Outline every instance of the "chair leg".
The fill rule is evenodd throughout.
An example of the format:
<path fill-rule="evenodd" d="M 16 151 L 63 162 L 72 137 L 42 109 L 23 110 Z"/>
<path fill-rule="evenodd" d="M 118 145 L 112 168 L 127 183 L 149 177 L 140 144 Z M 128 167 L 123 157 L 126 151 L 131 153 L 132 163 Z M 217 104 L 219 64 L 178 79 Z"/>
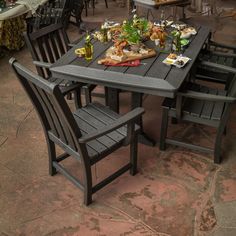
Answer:
<path fill-rule="evenodd" d="M 108 5 L 107 0 L 105 0 L 106 9 L 107 7 L 108 9 Z"/>
<path fill-rule="evenodd" d="M 160 147 L 159 145 L 160 150 L 164 150 L 166 149 L 166 145 L 165 140 L 167 135 L 168 123 L 168 111 L 167 109 L 163 109 L 162 120 L 161 128 L 160 141 Z"/>
<path fill-rule="evenodd" d="M 56 161 L 56 151 L 54 142 L 52 141 L 47 137 L 46 139 L 47 139 L 48 152 L 49 158 L 49 174 L 52 176 L 56 174 L 57 172 L 55 167 L 53 167 L 53 161 Z"/>
<path fill-rule="evenodd" d="M 81 92 L 76 90 L 74 92 L 74 97 L 75 105 L 76 109 L 78 109 L 82 107 L 81 98 Z"/>
<path fill-rule="evenodd" d="M 92 4 L 93 16 L 94 14 L 95 4 L 95 0 L 92 0 Z"/>
<path fill-rule="evenodd" d="M 134 176 L 137 172 L 137 160 L 138 144 L 138 139 L 136 134 L 135 136 L 130 144 L 130 161 L 132 166 L 130 170 L 130 174 Z"/>
<path fill-rule="evenodd" d="M 223 127 L 219 127 L 218 130 L 215 143 L 214 152 L 214 163 L 219 164 L 220 164 L 221 160 L 221 147 L 222 137 L 225 129 Z"/>
<path fill-rule="evenodd" d="M 84 191 L 84 204 L 87 206 L 92 203 L 92 179 L 91 166 L 88 167 L 84 169 L 85 172 L 84 177 L 85 175 Z"/>
<path fill-rule="evenodd" d="M 89 88 L 88 87 L 84 87 L 84 89 L 85 101 L 86 105 L 90 103 L 91 103 L 92 99 L 91 93 Z"/>
<path fill-rule="evenodd" d="M 85 15 L 87 18 L 88 14 L 88 4 L 87 0 L 84 1 L 85 9 Z"/>
<path fill-rule="evenodd" d="M 222 138 L 226 128 L 227 122 L 230 112 L 230 107 L 226 107 L 225 110 L 225 111 L 221 119 L 221 122 L 218 128 L 217 133 L 215 144 L 214 151 L 214 163 L 215 163 L 219 164 L 221 161 L 221 146 Z"/>
<path fill-rule="evenodd" d="M 105 105 L 108 106 L 108 88 L 106 87 L 104 87 L 105 101 Z"/>

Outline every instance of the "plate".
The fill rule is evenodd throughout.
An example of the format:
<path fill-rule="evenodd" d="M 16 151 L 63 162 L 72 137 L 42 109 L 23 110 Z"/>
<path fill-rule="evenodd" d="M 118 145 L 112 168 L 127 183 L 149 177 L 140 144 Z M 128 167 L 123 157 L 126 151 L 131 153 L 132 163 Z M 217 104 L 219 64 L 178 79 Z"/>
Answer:
<path fill-rule="evenodd" d="M 179 56 L 175 61 L 173 64 L 175 66 L 179 68 L 181 68 L 185 66 L 188 62 L 188 61 L 192 60 L 190 58 L 183 56 Z"/>
<path fill-rule="evenodd" d="M 193 27 L 187 27 L 182 30 L 181 31 L 181 38 L 185 39 L 189 38 L 193 35 L 196 35 L 197 33 L 196 29 Z"/>
<path fill-rule="evenodd" d="M 163 63 L 170 66 L 171 65 L 178 67 L 176 68 L 181 68 L 185 66 L 188 62 L 188 61 L 192 60 L 188 57 L 184 57 L 186 56 L 179 55 L 176 59 L 172 59 L 167 57 L 167 59 L 166 57 L 164 61 L 163 59 Z"/>
<path fill-rule="evenodd" d="M 163 61 L 164 64 L 169 65 L 174 65 L 174 64 L 176 60 L 168 58 L 165 58 Z"/>

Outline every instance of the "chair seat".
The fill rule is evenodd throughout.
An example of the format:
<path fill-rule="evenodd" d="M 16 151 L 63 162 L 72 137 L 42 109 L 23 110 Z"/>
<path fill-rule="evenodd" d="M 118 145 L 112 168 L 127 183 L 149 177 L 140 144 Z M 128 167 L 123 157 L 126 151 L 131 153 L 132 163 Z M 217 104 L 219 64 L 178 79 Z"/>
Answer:
<path fill-rule="evenodd" d="M 116 120 L 122 116 L 110 110 L 109 108 L 98 103 L 91 103 L 86 106 L 82 108 L 75 111 L 74 114 L 75 119 L 83 135 L 89 134 L 93 133 L 102 128 L 112 123 Z M 115 131 L 113 131 L 103 136 L 91 141 L 87 143 L 87 148 L 88 154 L 91 159 L 91 162 L 97 162 L 98 158 L 101 159 L 108 154 L 113 151 L 115 147 L 123 146 L 123 142 L 126 137 L 127 133 L 127 127 L 123 126 Z M 139 129 L 136 125 L 135 129 L 136 133 Z"/>
<path fill-rule="evenodd" d="M 225 104 L 226 103 L 220 102 L 204 101 L 196 99 L 190 98 L 184 98 L 182 110 L 182 117 L 180 117 L 184 120 L 189 120 L 193 121 L 190 117 L 202 118 L 200 119 L 202 120 L 213 120 L 220 121 L 221 118 L 224 110 Z M 202 85 L 190 83 L 188 85 L 188 89 L 198 92 L 208 93 L 209 94 L 220 95 L 225 96 L 228 92 L 224 90 L 210 88 L 203 85 Z M 176 113 L 176 99 L 174 99 L 166 98 L 163 103 L 162 105 L 164 109 L 168 109 L 170 110 L 169 115 L 175 117 Z M 199 119 L 199 123 L 201 123 Z"/>

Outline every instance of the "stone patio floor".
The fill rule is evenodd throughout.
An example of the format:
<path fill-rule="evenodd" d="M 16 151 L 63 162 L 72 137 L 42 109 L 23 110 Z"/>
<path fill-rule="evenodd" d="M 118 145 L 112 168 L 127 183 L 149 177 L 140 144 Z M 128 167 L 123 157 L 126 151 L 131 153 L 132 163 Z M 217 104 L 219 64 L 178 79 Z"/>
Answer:
<path fill-rule="evenodd" d="M 138 166 L 139 172 L 136 176 L 124 175 L 117 179 L 94 195 L 94 202 L 87 208 L 82 203 L 83 193 L 60 174 L 52 177 L 48 175 L 48 159 L 46 145 L 42 129 L 34 109 L 15 77 L 8 63 L 8 59 L 13 55 L 24 65 L 35 71 L 30 55 L 25 47 L 18 52 L 8 52 L 6 56 L 0 59 L 0 202 L 0 236 L 7 236 L 46 236 L 119 235 L 198 236 L 236 236 L 236 122 L 236 109 L 232 112 L 226 135 L 223 141 L 223 161 L 221 165 L 213 164 L 213 156 L 171 146 L 164 152 L 159 150 L 158 146 L 150 147 L 139 144 L 139 159 Z M 188 11 L 190 21 L 208 25 L 213 29 L 213 39 L 235 45 L 236 41 L 236 18 L 228 17 L 198 16 Z M 171 125 L 169 135 L 177 136 L 193 142 L 213 146 L 216 130 L 201 126 L 182 123 L 177 125 Z M 152 137 L 158 141 L 161 119 L 161 111 L 160 106 L 163 98 L 152 96 L 145 96 L 144 105 L 146 112 L 144 116 L 144 129 Z M 126 161 L 128 150 L 124 148 L 97 164 L 94 170 L 94 183 L 100 180 L 108 173 Z M 109 9 L 104 9 L 104 4 L 102 0 L 96 6 L 95 15 L 90 14 L 86 21 L 101 21 L 108 17 L 118 20 L 128 16 L 123 7 L 118 9 L 114 1 L 109 1 Z M 129 110 L 130 98 L 128 93 L 123 93 L 121 97 L 122 112 Z M 219 1 L 223 10 L 227 11 L 236 6 L 234 1 Z M 79 173 L 80 169 L 79 164 L 72 160 L 68 160 L 67 164 L 75 173 Z M 68 30 L 69 34 L 72 38 L 77 36 L 77 28 L 71 25 Z"/>

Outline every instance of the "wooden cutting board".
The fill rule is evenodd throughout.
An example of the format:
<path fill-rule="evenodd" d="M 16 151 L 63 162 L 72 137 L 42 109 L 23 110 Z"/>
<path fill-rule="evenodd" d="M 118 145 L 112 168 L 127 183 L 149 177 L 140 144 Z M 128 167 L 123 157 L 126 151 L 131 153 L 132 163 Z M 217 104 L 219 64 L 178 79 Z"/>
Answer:
<path fill-rule="evenodd" d="M 150 49 L 150 51 L 148 53 L 144 54 L 138 54 L 134 56 L 126 56 L 128 57 L 121 61 L 120 61 L 109 58 L 111 57 L 106 57 L 102 59 L 98 60 L 98 64 L 112 64 L 116 65 L 117 64 L 140 59 L 140 60 L 143 59 L 152 57 L 156 56 L 156 51 L 154 49 Z"/>

